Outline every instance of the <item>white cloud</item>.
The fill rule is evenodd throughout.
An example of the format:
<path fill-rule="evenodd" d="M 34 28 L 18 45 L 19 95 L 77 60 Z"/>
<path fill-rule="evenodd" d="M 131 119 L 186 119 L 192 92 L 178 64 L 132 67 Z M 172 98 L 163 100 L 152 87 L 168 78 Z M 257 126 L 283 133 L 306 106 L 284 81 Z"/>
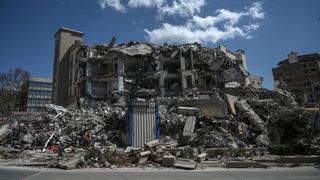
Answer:
<path fill-rule="evenodd" d="M 158 12 L 160 16 L 171 15 L 178 15 L 184 17 L 190 16 L 195 14 L 196 13 L 200 13 L 201 11 L 201 7 L 205 5 L 205 0 L 174 0 L 171 4 L 167 3 L 162 5 L 163 6 L 158 7 Z"/>
<path fill-rule="evenodd" d="M 107 5 L 108 6 L 109 6 L 113 8 L 118 11 L 122 12 L 126 12 L 126 8 L 125 7 L 121 2 L 121 0 L 98 0 L 98 4 L 100 5 L 102 9 L 105 9 Z"/>
<path fill-rule="evenodd" d="M 163 18 L 161 17 L 172 15 L 178 15 L 184 17 L 192 16 L 201 12 L 201 8 L 206 4 L 206 0 L 128 0 L 127 6 L 131 8 L 146 7 L 148 8 L 153 7 L 157 8 L 158 17 Z M 265 14 L 262 10 L 262 2 L 254 2 L 251 7 L 246 8 L 249 10 L 244 14 L 246 15 L 250 16 L 255 19 L 263 19 Z M 98 0 L 98 3 L 104 10 L 108 5 L 118 11 L 125 12 L 126 8 L 124 4 L 121 3 L 121 0 Z M 232 16 L 235 18 L 239 15 L 244 15 L 236 12 L 232 12 L 221 8 L 219 13 L 223 15 L 223 17 Z"/>
<path fill-rule="evenodd" d="M 211 43 L 215 43 L 220 40 L 224 40 L 237 37 L 242 37 L 248 39 L 252 38 L 251 32 L 256 31 L 260 27 L 260 23 L 250 23 L 246 25 L 240 25 L 240 20 L 243 18 L 261 19 L 264 18 L 264 13 L 262 10 L 261 3 L 253 3 L 251 7 L 247 9 L 243 12 L 235 12 L 223 9 L 216 10 L 216 15 L 214 16 L 201 17 L 197 15 L 192 16 L 192 18 L 187 21 L 185 25 L 176 25 L 165 23 L 160 27 L 152 30 L 144 29 L 147 34 L 147 38 L 150 42 L 159 44 L 166 43 L 172 43 L 176 44 L 183 43 L 198 42 L 206 44 Z"/>
<path fill-rule="evenodd" d="M 173 43 L 177 44 L 179 43 L 198 42 L 206 44 L 211 43 L 215 43 L 222 40 L 238 37 L 242 37 L 248 39 L 252 39 L 252 32 L 256 31 L 260 27 L 260 23 L 254 21 L 265 18 L 265 14 L 263 11 L 261 2 L 255 2 L 249 7 L 245 7 L 243 11 L 232 11 L 225 9 L 219 9 L 215 11 L 215 15 L 203 17 L 200 16 L 201 8 L 206 5 L 206 0 L 129 0 L 126 6 L 119 0 L 98 0 L 98 4 L 104 9 L 109 6 L 121 12 L 126 12 L 128 8 L 155 8 L 157 12 L 157 18 L 163 21 L 164 16 L 170 16 L 174 15 L 187 18 L 185 25 L 177 25 L 168 23 L 164 23 L 159 27 L 155 29 L 144 29 L 147 35 L 147 38 L 150 42 L 159 44 L 164 43 Z M 242 19 L 248 19 L 248 24 L 240 23 Z"/>
<path fill-rule="evenodd" d="M 196 25 L 202 28 L 206 28 L 212 26 L 217 22 L 217 18 L 216 17 L 208 16 L 204 18 L 200 17 L 196 15 L 194 16 L 193 16 L 192 20 L 195 24 Z"/>
<path fill-rule="evenodd" d="M 201 13 L 201 7 L 205 5 L 205 0 L 129 0 L 128 5 L 128 6 L 132 8 L 143 7 L 155 7 L 157 8 L 158 18 L 162 19 L 164 16 L 177 15 L 183 17 L 191 16 L 197 13 Z"/>
<path fill-rule="evenodd" d="M 222 9 L 218 10 L 215 12 L 218 13 L 218 16 L 216 17 L 218 22 L 226 21 L 229 23 L 227 24 L 233 25 L 239 22 L 240 18 L 246 15 L 244 14 L 246 13 L 240 12 L 233 12 L 228 10 Z"/>
<path fill-rule="evenodd" d="M 128 5 L 129 6 L 133 8 L 140 7 L 152 7 L 156 6 L 160 7 L 164 2 L 164 0 L 129 0 Z"/>
<path fill-rule="evenodd" d="M 258 23 L 253 23 L 255 24 L 246 25 L 242 27 L 248 32 L 255 31 L 260 27 L 260 24 Z"/>
<path fill-rule="evenodd" d="M 166 16 L 177 15 L 183 17 L 188 17 L 201 12 L 201 7 L 205 5 L 205 0 L 129 0 L 127 4 L 127 7 L 133 8 L 144 7 L 148 8 L 152 7 L 156 7 L 158 16 L 156 16 L 160 19 L 161 19 Z M 121 2 L 121 0 L 98 0 L 98 4 L 100 5 L 102 9 L 105 9 L 107 5 L 119 11 L 124 12 L 126 11 L 126 7 Z"/>
<path fill-rule="evenodd" d="M 227 30 L 220 30 L 216 27 L 212 26 L 208 28 L 204 29 L 194 29 L 189 27 L 183 26 L 177 26 L 166 23 L 164 23 L 161 28 L 155 29 L 150 31 L 146 29 L 144 30 L 148 35 L 147 39 L 151 42 L 158 44 L 168 43 L 171 44 L 190 43 L 195 42 L 206 43 L 204 44 L 211 43 L 215 43 L 219 41 L 219 40 L 223 40 L 236 37 L 237 36 L 241 36 L 245 38 L 246 34 L 240 27 L 226 26 Z"/>
<path fill-rule="evenodd" d="M 265 14 L 262 10 L 262 3 L 260 2 L 254 2 L 252 6 L 249 9 L 249 14 L 252 18 L 259 19 L 263 19 L 265 15 Z"/>

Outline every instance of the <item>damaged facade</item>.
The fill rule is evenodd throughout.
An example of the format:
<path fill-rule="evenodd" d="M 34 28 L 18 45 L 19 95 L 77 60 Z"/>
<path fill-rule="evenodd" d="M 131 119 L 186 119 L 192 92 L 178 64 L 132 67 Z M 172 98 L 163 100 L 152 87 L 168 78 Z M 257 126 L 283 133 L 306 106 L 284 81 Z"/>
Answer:
<path fill-rule="evenodd" d="M 219 45 L 217 48 L 219 51 L 224 52 L 225 55 L 232 60 L 237 62 L 238 64 L 242 65 L 243 68 L 247 71 L 248 71 L 247 61 L 246 58 L 245 51 L 241 49 L 236 50 L 236 52 L 233 52 L 227 49 L 227 47 L 223 45 Z M 248 86 L 249 83 L 250 84 L 255 88 L 263 88 L 263 77 L 256 75 L 250 74 L 249 78 L 250 82 L 246 82 Z"/>
<path fill-rule="evenodd" d="M 288 58 L 284 60 L 280 61 L 276 67 L 272 69 L 274 80 L 274 90 L 283 89 L 292 92 L 297 98 L 301 103 L 306 103 L 306 105 L 314 105 L 320 102 L 320 55 L 316 53 L 312 54 L 298 55 L 297 52 L 291 52 L 288 56 Z"/>
<path fill-rule="evenodd" d="M 206 48 L 197 43 L 181 45 L 168 45 L 158 46 L 153 44 L 134 42 L 132 41 L 126 44 L 115 45 L 115 38 L 108 44 L 89 46 L 82 43 L 82 34 L 78 31 L 73 32 L 69 29 L 61 28 L 56 34 L 56 51 L 57 53 L 55 62 L 56 68 L 54 75 L 54 103 L 65 106 L 70 105 L 75 105 L 79 97 L 87 96 L 95 100 L 108 100 L 113 103 L 123 103 L 131 98 L 140 97 L 158 97 L 177 96 L 195 98 L 209 98 L 213 96 L 211 91 L 215 88 L 244 86 L 250 84 L 249 74 L 247 70 L 245 55 L 243 50 L 239 50 L 235 53 L 231 52 L 221 45 L 216 48 Z M 69 38 L 64 38 L 67 34 Z M 64 57 L 59 62 L 59 58 Z M 73 33 L 77 36 L 72 37 Z M 74 43 L 69 43 L 73 40 Z"/>

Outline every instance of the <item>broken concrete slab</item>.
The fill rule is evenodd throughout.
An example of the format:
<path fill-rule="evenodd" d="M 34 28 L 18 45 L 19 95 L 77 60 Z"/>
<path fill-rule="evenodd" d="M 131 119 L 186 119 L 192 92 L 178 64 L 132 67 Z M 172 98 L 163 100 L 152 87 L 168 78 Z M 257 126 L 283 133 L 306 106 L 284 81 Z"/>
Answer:
<path fill-rule="evenodd" d="M 144 55 L 149 55 L 152 51 L 151 47 L 146 44 L 136 44 L 129 46 L 123 46 L 113 48 L 115 49 L 119 49 L 119 51 L 123 53 L 131 56 Z"/>
<path fill-rule="evenodd" d="M 236 115 L 237 111 L 236 112 L 235 102 L 238 101 L 238 97 L 228 94 L 226 94 L 225 93 L 224 98 L 227 103 L 229 111 L 234 115 Z"/>
<path fill-rule="evenodd" d="M 257 131 L 261 134 L 255 138 L 256 142 L 259 146 L 262 146 L 267 147 L 269 144 L 268 134 L 266 126 L 266 124 L 253 109 L 245 100 L 243 100 L 235 102 L 236 107 L 240 110 L 240 113 L 241 119 L 246 120 L 247 118 L 255 129 Z"/>
<path fill-rule="evenodd" d="M 151 151 L 144 151 L 139 153 L 140 157 L 149 156 L 151 153 Z"/>
<path fill-rule="evenodd" d="M 228 114 L 227 107 L 227 106 L 223 100 L 221 100 L 218 98 L 211 98 L 209 99 L 194 99 L 185 101 L 184 103 L 190 105 L 188 104 L 195 106 L 193 107 L 199 108 L 202 114 L 207 117 L 216 118 L 226 118 Z"/>
<path fill-rule="evenodd" d="M 60 106 L 53 104 L 47 104 L 46 107 L 48 111 L 55 111 L 57 115 L 58 114 L 60 113 L 64 113 L 68 110 L 62 106 Z"/>
<path fill-rule="evenodd" d="M 194 170 L 196 168 L 197 164 L 195 161 L 189 159 L 177 158 L 176 163 L 174 165 L 175 168 L 179 168 L 184 169 Z"/>
<path fill-rule="evenodd" d="M 151 154 L 151 151 L 142 151 L 144 152 L 140 152 L 138 155 L 138 159 L 140 164 L 146 163 L 148 159 Z"/>
<path fill-rule="evenodd" d="M 235 104 L 240 111 L 242 111 L 242 114 L 241 114 L 243 118 L 248 118 L 254 127 L 255 127 L 262 132 L 265 132 L 266 129 L 264 128 L 265 122 L 261 120 L 261 119 L 258 114 L 255 113 L 253 109 L 245 100 L 243 100 L 235 102 Z"/>
<path fill-rule="evenodd" d="M 176 161 L 176 157 L 172 155 L 164 155 L 162 159 L 162 166 L 167 167 L 173 167 L 175 165 Z"/>
<path fill-rule="evenodd" d="M 144 145 L 149 148 L 154 148 L 154 147 L 159 145 L 160 141 L 159 143 L 159 140 L 155 140 L 148 142 Z"/>
<path fill-rule="evenodd" d="M 188 116 L 186 121 L 185 124 L 183 131 L 183 134 L 181 135 L 186 136 L 191 136 L 194 131 L 196 121 L 196 117 L 194 116 Z"/>
<path fill-rule="evenodd" d="M 201 111 L 197 108 L 193 107 L 180 107 L 182 106 L 178 107 L 178 113 L 183 115 L 194 116 L 198 116 L 200 112 Z"/>

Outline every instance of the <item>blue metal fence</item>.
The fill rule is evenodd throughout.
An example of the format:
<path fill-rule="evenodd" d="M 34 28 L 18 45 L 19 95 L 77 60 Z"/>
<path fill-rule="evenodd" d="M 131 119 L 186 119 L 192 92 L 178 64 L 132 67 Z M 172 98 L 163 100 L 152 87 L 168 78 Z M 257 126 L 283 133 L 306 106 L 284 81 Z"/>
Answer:
<path fill-rule="evenodd" d="M 160 118 L 159 107 L 153 102 L 135 102 L 130 105 L 129 111 L 129 145 L 136 147 L 142 148 L 146 142 L 161 138 L 160 137 Z"/>

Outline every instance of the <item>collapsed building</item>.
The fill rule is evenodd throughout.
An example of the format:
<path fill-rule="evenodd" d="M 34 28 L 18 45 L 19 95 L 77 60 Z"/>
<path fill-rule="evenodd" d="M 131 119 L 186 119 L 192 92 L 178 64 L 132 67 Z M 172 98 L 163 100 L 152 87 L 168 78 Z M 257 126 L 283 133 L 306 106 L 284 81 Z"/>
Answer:
<path fill-rule="evenodd" d="M 83 44 L 81 40 L 82 36 L 80 32 L 64 28 L 61 28 L 56 35 L 57 42 L 56 47 L 56 52 L 65 51 L 65 56 L 60 60 L 55 60 L 56 67 L 61 67 L 54 71 L 54 103 L 65 106 L 75 104 L 79 97 L 87 96 L 96 100 L 111 100 L 121 94 L 126 97 L 138 97 L 148 95 L 154 97 L 176 96 L 197 98 L 210 97 L 211 89 L 228 86 L 242 86 L 250 84 L 249 76 L 243 49 L 231 54 L 222 44 L 216 48 L 206 48 L 197 43 L 182 45 L 168 45 L 158 46 L 153 44 L 134 42 L 132 41 L 126 44 L 122 44 L 115 46 L 115 38 L 108 44 L 90 46 Z M 69 48 L 64 37 L 71 33 L 78 35 L 69 41 Z M 74 45 L 70 43 L 74 39 Z M 56 59 L 60 56 L 56 54 Z"/>
<path fill-rule="evenodd" d="M 230 51 L 224 46 L 220 45 L 216 48 L 207 48 L 197 43 L 180 45 L 164 45 L 160 46 L 148 43 L 142 43 L 131 41 L 125 44 L 115 45 L 116 39 L 113 37 L 109 44 L 103 44 L 90 46 L 81 42 L 82 33 L 71 29 L 61 28 L 56 35 L 56 53 L 66 50 L 60 62 L 54 61 L 58 66 L 58 73 L 53 75 L 58 81 L 54 81 L 54 86 L 57 86 L 53 94 L 54 102 L 65 107 L 76 107 L 80 97 L 87 97 L 91 102 L 106 101 L 118 107 L 131 107 L 132 113 L 137 108 L 141 107 L 141 101 L 139 107 L 134 105 L 137 98 L 143 98 L 149 101 L 145 103 L 155 103 L 154 98 L 163 97 L 181 97 L 186 98 L 186 105 L 200 107 L 211 116 L 213 109 L 219 118 L 227 115 L 226 105 L 222 99 L 217 96 L 215 89 L 219 88 L 230 87 L 246 86 L 250 84 L 249 75 L 243 50 L 239 50 L 235 53 Z M 130 121 L 133 126 L 129 126 L 128 135 L 123 135 L 129 139 L 125 141 L 131 144 L 136 144 L 140 147 L 144 146 L 146 139 L 153 140 L 144 137 L 152 136 L 154 138 L 159 137 L 156 132 L 159 128 L 158 109 L 155 110 L 152 120 L 145 114 L 149 114 L 147 109 L 136 112 L 142 115 L 135 116 L 134 112 Z M 150 129 L 155 129 L 151 134 L 144 132 Z M 70 41 L 65 42 L 69 33 L 70 35 Z M 143 121 L 138 126 L 134 126 L 140 121 Z M 70 44 L 71 40 L 75 40 L 73 44 Z M 148 129 L 140 133 L 141 129 Z M 62 56 L 56 54 L 56 58 Z M 143 105 L 147 108 L 150 105 Z M 137 136 L 142 136 L 136 140 Z M 71 47 L 67 48 L 68 43 Z"/>
<path fill-rule="evenodd" d="M 262 78 L 249 74 L 244 50 L 239 50 L 232 52 L 222 45 L 215 48 L 209 48 L 197 43 L 178 45 L 157 45 L 132 41 L 124 44 L 116 45 L 116 39 L 112 38 L 111 43 L 89 46 L 82 42 L 83 33 L 78 31 L 66 28 L 60 28 L 56 34 L 55 61 L 54 82 L 53 102 L 59 105 L 70 107 L 78 106 L 80 98 L 86 97 L 92 102 L 106 102 L 120 108 L 128 110 L 128 121 L 123 140 L 128 144 L 139 144 L 138 147 L 143 147 L 146 139 L 151 140 L 160 137 L 159 129 L 160 124 L 159 119 L 171 119 L 161 114 L 161 106 L 165 105 L 175 109 L 178 113 L 198 117 L 203 116 L 208 118 L 229 119 L 236 118 L 232 116 L 244 116 L 257 131 L 252 139 L 254 143 L 265 147 L 269 145 L 268 137 L 273 136 L 271 143 L 276 144 L 281 143 L 282 132 L 271 133 L 272 128 L 268 131 L 267 123 L 271 114 L 258 115 L 251 107 L 259 103 L 269 107 L 271 101 L 267 98 L 281 97 L 276 102 L 282 107 L 283 103 L 300 113 L 302 113 L 292 96 L 286 92 L 278 91 L 282 95 L 262 89 L 258 90 L 259 86 L 251 85 L 250 82 L 256 81 L 262 84 Z M 189 120 L 185 125 L 190 124 L 189 131 L 193 131 L 196 120 Z M 153 129 L 152 133 L 147 133 L 145 129 Z M 271 112 L 266 109 L 259 113 Z M 154 138 L 144 138 L 149 135 Z M 250 104 L 256 101 L 263 101 L 256 103 Z M 162 132 L 168 127 L 163 127 Z M 273 115 L 280 112 L 272 112 Z M 249 94 L 254 94 L 251 98 Z M 141 137 L 136 140 L 136 136 Z"/>
<path fill-rule="evenodd" d="M 54 153 L 57 157 L 45 156 L 49 159 L 53 159 L 58 167 L 108 167 L 112 164 L 123 166 L 150 164 L 195 169 L 196 162 L 180 158 L 216 160 L 220 158 L 220 149 L 248 149 L 261 148 L 265 150 L 276 145 L 284 145 L 289 148 L 288 153 L 310 154 L 312 149 L 319 154 L 320 134 L 311 123 L 314 119 L 296 102 L 289 92 L 280 90 L 276 92 L 251 86 L 243 51 L 231 53 L 221 46 L 217 48 L 207 48 L 197 43 L 178 45 L 157 45 L 131 41 L 125 44 L 115 45 L 115 38 L 108 44 L 89 46 L 82 42 L 82 32 L 61 28 L 56 35 L 56 49 L 53 85 L 53 102 L 68 108 L 52 105 L 48 106 L 48 113 L 26 117 L 12 116 L 0 129 L 0 145 L 8 149 L 4 157 L 11 157 L 11 148 L 20 149 L 13 152 L 28 150 L 34 152 L 40 148 L 42 152 Z"/>

